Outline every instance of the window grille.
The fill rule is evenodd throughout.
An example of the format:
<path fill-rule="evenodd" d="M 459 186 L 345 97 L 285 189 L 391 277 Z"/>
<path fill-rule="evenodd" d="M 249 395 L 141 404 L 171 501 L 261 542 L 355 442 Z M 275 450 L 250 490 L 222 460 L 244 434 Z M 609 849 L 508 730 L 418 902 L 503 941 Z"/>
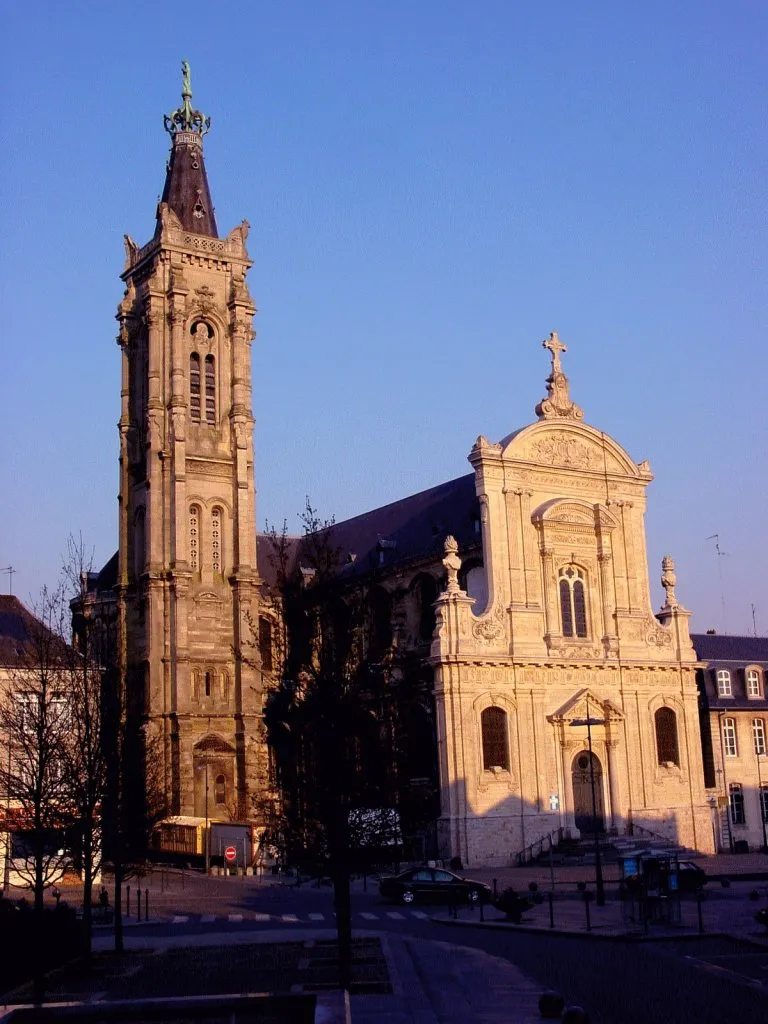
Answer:
<path fill-rule="evenodd" d="M 655 724 L 657 748 L 657 756 L 659 764 L 671 763 L 679 765 L 679 753 L 676 720 L 676 713 L 668 707 L 661 707 L 655 713 Z"/>
<path fill-rule="evenodd" d="M 199 507 L 195 505 L 190 507 L 189 518 L 190 565 L 192 571 L 197 572 L 199 568 L 199 548 L 198 541 L 199 519 Z"/>
<path fill-rule="evenodd" d="M 726 757 L 738 757 L 736 725 L 736 721 L 732 718 L 725 718 L 723 721 L 723 744 Z"/>
<path fill-rule="evenodd" d="M 216 422 L 215 383 L 215 367 L 214 358 L 211 354 L 205 357 L 205 417 L 207 423 L 212 424 Z"/>
<path fill-rule="evenodd" d="M 729 670 L 718 670 L 717 675 L 718 696 L 723 697 L 728 697 L 732 696 L 732 690 L 731 675 Z"/>
<path fill-rule="evenodd" d="M 509 752 L 507 730 L 507 713 L 500 708 L 493 706 L 484 709 L 481 715 L 483 766 L 486 771 L 498 768 L 509 770 Z"/>
<path fill-rule="evenodd" d="M 190 357 L 190 414 L 192 421 L 200 422 L 201 418 L 201 387 L 200 364 L 200 356 L 196 353 L 192 353 Z"/>
<path fill-rule="evenodd" d="M 732 824 L 737 825 L 745 825 L 745 816 L 744 799 L 742 785 L 737 783 L 733 783 L 729 785 L 729 800 Z"/>
<path fill-rule="evenodd" d="M 211 519 L 211 543 L 212 569 L 214 573 L 221 573 L 221 509 L 216 507 L 212 510 Z"/>
<path fill-rule="evenodd" d="M 559 573 L 559 589 L 562 625 L 563 636 L 587 638 L 587 630 L 586 596 L 583 570 L 572 564 L 561 569 Z"/>

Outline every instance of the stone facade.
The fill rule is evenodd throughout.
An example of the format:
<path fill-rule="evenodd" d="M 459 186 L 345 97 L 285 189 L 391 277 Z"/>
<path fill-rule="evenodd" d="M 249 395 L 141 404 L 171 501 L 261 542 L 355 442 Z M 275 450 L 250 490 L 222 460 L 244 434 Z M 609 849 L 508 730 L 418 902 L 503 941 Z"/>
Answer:
<path fill-rule="evenodd" d="M 524 848 L 561 828 L 573 835 L 592 821 L 588 727 L 591 737 L 598 817 L 608 831 L 640 826 L 702 851 L 712 850 L 712 832 L 703 779 L 695 670 L 697 661 L 688 630 L 689 614 L 676 601 L 673 561 L 665 558 L 666 603 L 656 617 L 651 606 L 644 526 L 645 490 L 652 477 L 648 463 L 636 464 L 612 438 L 583 422 L 581 410 L 571 402 L 559 357 L 564 348 L 554 335 L 545 344 L 554 356 L 548 397 L 537 407 L 538 421 L 494 444 L 480 436 L 470 454 L 480 511 L 486 600 L 483 608 L 458 586 L 461 561 L 449 537 L 444 563 L 449 583 L 437 601 L 438 625 L 430 656 L 434 666 L 442 808 L 440 822 L 442 853 L 472 864 L 507 864 Z"/>
<path fill-rule="evenodd" d="M 172 152 L 154 238 L 142 249 L 126 236 L 125 294 L 117 312 L 122 360 L 122 401 L 120 423 L 119 559 L 116 590 L 129 710 L 146 723 L 147 749 L 162 758 L 165 795 L 170 813 L 233 819 L 251 816 L 250 798 L 264 773 L 261 676 L 251 625 L 257 619 L 260 581 L 257 573 L 250 353 L 254 304 L 245 281 L 251 264 L 246 248 L 247 222 L 217 238 L 203 161 L 202 136 L 208 122 L 182 107 L 171 124 Z"/>

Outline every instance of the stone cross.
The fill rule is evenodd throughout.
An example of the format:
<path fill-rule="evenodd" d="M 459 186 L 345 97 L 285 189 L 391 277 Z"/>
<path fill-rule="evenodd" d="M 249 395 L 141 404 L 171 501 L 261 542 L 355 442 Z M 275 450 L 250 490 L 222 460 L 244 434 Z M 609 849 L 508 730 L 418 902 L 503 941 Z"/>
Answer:
<path fill-rule="evenodd" d="M 567 352 L 567 347 L 559 339 L 557 332 L 551 332 L 550 337 L 542 342 L 542 346 L 549 350 L 552 355 L 552 368 L 553 372 L 562 372 L 560 357 L 560 353 Z"/>

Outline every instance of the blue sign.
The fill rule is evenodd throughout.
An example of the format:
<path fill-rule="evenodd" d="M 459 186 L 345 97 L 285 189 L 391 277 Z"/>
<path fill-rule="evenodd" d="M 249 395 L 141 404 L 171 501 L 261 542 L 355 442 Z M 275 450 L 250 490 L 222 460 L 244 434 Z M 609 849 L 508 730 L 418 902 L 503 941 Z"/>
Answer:
<path fill-rule="evenodd" d="M 551 793 L 549 800 L 550 809 L 553 811 L 557 811 L 559 808 L 559 793 Z"/>

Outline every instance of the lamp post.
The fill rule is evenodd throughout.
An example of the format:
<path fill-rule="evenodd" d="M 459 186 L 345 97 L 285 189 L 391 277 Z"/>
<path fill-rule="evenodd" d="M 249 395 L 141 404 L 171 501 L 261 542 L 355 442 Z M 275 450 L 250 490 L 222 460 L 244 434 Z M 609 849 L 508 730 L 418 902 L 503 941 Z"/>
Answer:
<path fill-rule="evenodd" d="M 209 814 L 208 807 L 209 785 L 209 767 L 207 759 L 205 765 L 205 873 L 207 877 L 210 873 L 210 853 L 209 830 Z"/>
<path fill-rule="evenodd" d="M 597 810 L 594 767 L 594 758 L 592 748 L 591 725 L 605 725 L 605 719 L 594 719 L 590 717 L 589 708 L 589 695 L 586 699 L 587 719 L 572 720 L 570 724 L 572 727 L 587 726 L 588 747 L 590 758 L 590 784 L 593 815 L 593 835 L 595 851 L 595 871 L 596 905 L 605 906 L 605 894 L 598 832 L 597 827 Z"/>
<path fill-rule="evenodd" d="M 766 809 L 768 809 L 768 792 L 766 795 L 766 799 L 764 800 L 763 788 L 761 774 L 761 758 L 766 757 L 766 752 L 764 748 L 762 751 L 756 751 L 756 757 L 758 773 L 758 787 L 759 809 L 762 827 L 763 843 L 762 851 L 768 853 L 768 839 L 766 835 Z"/>

